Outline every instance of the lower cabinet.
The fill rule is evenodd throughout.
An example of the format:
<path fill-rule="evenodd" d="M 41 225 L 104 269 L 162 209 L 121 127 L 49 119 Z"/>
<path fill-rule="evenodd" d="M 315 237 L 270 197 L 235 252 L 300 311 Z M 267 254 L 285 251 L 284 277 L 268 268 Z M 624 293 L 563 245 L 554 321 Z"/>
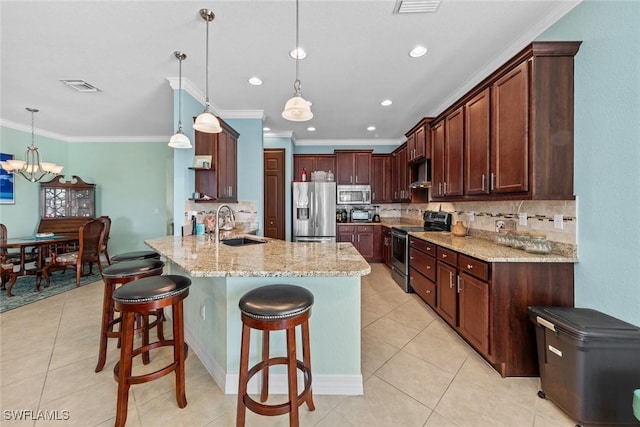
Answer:
<path fill-rule="evenodd" d="M 572 307 L 574 303 L 574 263 L 526 262 L 486 262 L 448 248 L 411 236 L 410 241 L 410 284 L 417 294 L 504 377 L 519 376 L 539 376 L 535 331 L 528 317 L 527 307 L 534 305 Z"/>
<path fill-rule="evenodd" d="M 382 250 L 382 259 L 387 267 L 391 268 L 391 228 L 385 226 L 381 226 Z"/>
<path fill-rule="evenodd" d="M 345 225 L 339 224 L 337 227 L 337 242 L 351 242 L 365 259 L 369 262 L 382 262 L 382 256 L 381 231 L 381 225 Z"/>

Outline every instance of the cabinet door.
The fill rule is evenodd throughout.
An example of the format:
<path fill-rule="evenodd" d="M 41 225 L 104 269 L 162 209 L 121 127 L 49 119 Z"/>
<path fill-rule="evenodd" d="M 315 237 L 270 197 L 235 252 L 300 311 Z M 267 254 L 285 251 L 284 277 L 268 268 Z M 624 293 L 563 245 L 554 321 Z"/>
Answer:
<path fill-rule="evenodd" d="M 415 151 L 414 160 L 419 160 L 424 159 L 427 155 L 426 144 L 427 146 L 427 140 L 426 131 L 424 125 L 416 131 L 415 136 Z"/>
<path fill-rule="evenodd" d="M 399 172 L 398 170 L 399 178 L 399 192 L 401 201 L 410 201 L 409 177 L 408 158 L 408 149 L 405 145 L 398 153 L 399 157 L 398 162 Z"/>
<path fill-rule="evenodd" d="M 382 225 L 382 234 L 383 256 L 383 260 L 387 267 L 391 268 L 391 229 Z"/>
<path fill-rule="evenodd" d="M 413 290 L 430 306 L 436 310 L 436 287 L 435 283 L 428 279 L 415 269 L 411 267 L 409 271 L 409 275 L 410 285 Z"/>
<path fill-rule="evenodd" d="M 489 285 L 485 282 L 479 280 L 462 272 L 460 276 L 459 303 L 459 328 L 460 332 L 477 350 L 486 355 L 490 354 L 489 353 Z"/>
<path fill-rule="evenodd" d="M 445 133 L 444 122 L 440 121 L 431 127 L 432 155 L 432 197 L 436 198 L 440 198 L 444 196 L 445 164 Z"/>
<path fill-rule="evenodd" d="M 388 203 L 392 201 L 392 178 L 391 174 L 392 170 L 392 155 L 374 155 L 372 158 L 372 177 L 371 181 L 372 197 L 372 203 Z"/>
<path fill-rule="evenodd" d="M 305 169 L 308 175 L 306 180 L 310 180 L 310 173 L 315 170 L 315 156 L 309 155 L 294 155 L 294 160 L 293 181 L 301 181 L 301 173 L 302 169 Z"/>
<path fill-rule="evenodd" d="M 323 171 L 328 172 L 330 171 L 335 172 L 336 168 L 335 163 L 335 155 L 319 155 L 315 157 L 315 167 L 314 171 Z M 309 169 L 306 170 L 309 171 Z M 335 180 L 335 175 L 334 178 Z"/>
<path fill-rule="evenodd" d="M 335 177 L 337 184 L 355 184 L 354 175 L 354 166 L 353 153 L 336 153 L 336 170 Z"/>
<path fill-rule="evenodd" d="M 224 131 L 218 134 L 218 154 L 219 158 L 218 167 L 218 183 L 219 195 L 218 199 L 221 201 L 237 201 L 237 138 L 227 132 Z"/>
<path fill-rule="evenodd" d="M 415 132 L 408 135 L 407 134 L 407 139 L 408 161 L 411 162 L 414 160 L 416 149 L 416 134 Z"/>
<path fill-rule="evenodd" d="M 337 242 L 349 242 L 356 245 L 355 232 L 355 226 L 351 225 L 337 225 Z"/>
<path fill-rule="evenodd" d="M 498 193 L 528 192 L 529 188 L 528 172 L 529 156 L 529 62 L 525 62 L 494 83 L 492 87 L 492 114 L 493 120 L 491 148 L 491 192 Z"/>
<path fill-rule="evenodd" d="M 465 140 L 465 162 L 464 179 L 465 185 L 464 194 L 468 195 L 489 194 L 490 160 L 489 156 L 490 142 L 490 89 L 487 88 L 465 104 L 464 136 Z"/>
<path fill-rule="evenodd" d="M 452 326 L 456 327 L 457 311 L 457 304 L 458 300 L 457 295 L 457 286 L 456 282 L 457 278 L 457 270 L 453 267 L 438 260 L 437 265 L 437 310 L 440 316 Z"/>
<path fill-rule="evenodd" d="M 371 152 L 366 152 L 364 153 L 354 153 L 354 178 L 355 184 L 359 184 L 366 185 L 370 184 L 371 166 Z"/>
<path fill-rule="evenodd" d="M 357 234 L 357 247 L 361 255 L 368 260 L 372 260 L 374 257 L 374 234 L 373 230 L 369 230 L 361 233 L 360 230 Z"/>
<path fill-rule="evenodd" d="M 445 173 L 444 196 L 462 196 L 463 192 L 463 158 L 464 136 L 464 108 L 460 107 L 445 118 Z"/>

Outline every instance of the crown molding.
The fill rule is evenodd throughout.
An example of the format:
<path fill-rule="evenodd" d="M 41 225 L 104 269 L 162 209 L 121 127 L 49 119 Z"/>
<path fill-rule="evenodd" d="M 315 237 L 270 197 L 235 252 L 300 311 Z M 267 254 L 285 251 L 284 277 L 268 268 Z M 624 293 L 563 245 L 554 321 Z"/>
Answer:
<path fill-rule="evenodd" d="M 402 139 L 356 139 L 351 140 L 347 139 L 307 140 L 303 139 L 297 140 L 292 138 L 296 146 L 334 146 L 339 145 L 362 146 L 400 145 L 402 143 Z"/>

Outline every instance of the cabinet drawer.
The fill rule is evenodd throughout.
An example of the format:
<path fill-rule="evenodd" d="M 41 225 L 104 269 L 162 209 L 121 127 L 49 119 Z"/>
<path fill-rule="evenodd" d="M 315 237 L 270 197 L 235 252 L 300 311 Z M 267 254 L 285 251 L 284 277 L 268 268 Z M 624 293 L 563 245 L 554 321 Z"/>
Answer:
<path fill-rule="evenodd" d="M 410 246 L 415 248 L 432 256 L 435 256 L 436 250 L 436 245 L 434 244 L 418 238 L 409 236 Z"/>
<path fill-rule="evenodd" d="M 436 252 L 437 256 L 436 257 L 437 259 L 442 261 L 453 266 L 457 266 L 457 256 L 458 256 L 457 252 L 438 246 Z"/>
<path fill-rule="evenodd" d="M 410 285 L 413 289 L 427 304 L 433 308 L 437 307 L 436 306 L 436 284 L 421 274 L 414 268 L 410 268 L 409 274 L 410 276 Z"/>
<path fill-rule="evenodd" d="M 459 272 L 465 272 L 480 279 L 484 281 L 489 281 L 489 264 L 485 262 L 460 254 L 458 258 L 458 266 Z"/>
<path fill-rule="evenodd" d="M 338 225 L 337 228 L 339 233 L 348 232 L 355 232 L 356 227 L 353 225 Z"/>
<path fill-rule="evenodd" d="M 436 261 L 434 257 L 430 256 L 423 252 L 412 247 L 411 246 L 410 251 L 409 266 L 415 269 L 428 278 L 433 281 L 437 280 L 436 279 Z"/>
<path fill-rule="evenodd" d="M 374 227 L 376 227 L 377 226 L 369 225 L 359 225 L 357 226 L 356 226 L 358 233 L 370 233 L 374 232 Z"/>

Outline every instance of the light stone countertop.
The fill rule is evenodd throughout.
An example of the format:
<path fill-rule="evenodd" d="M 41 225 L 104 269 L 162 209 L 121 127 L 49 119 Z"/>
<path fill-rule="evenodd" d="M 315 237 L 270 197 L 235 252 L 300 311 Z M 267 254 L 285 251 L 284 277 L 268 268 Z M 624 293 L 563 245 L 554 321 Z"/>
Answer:
<path fill-rule="evenodd" d="M 229 246 L 221 242 L 216 242 L 207 235 L 191 236 L 169 236 L 145 240 L 145 244 L 179 266 L 193 277 L 303 277 L 342 276 L 362 276 L 371 273 L 371 267 L 351 243 L 296 243 L 250 235 L 246 233 L 232 233 L 226 233 L 224 238 L 235 237 L 245 237 L 255 240 L 265 241 L 267 243 L 242 246 Z"/>
<path fill-rule="evenodd" d="M 577 258 L 565 256 L 553 253 L 546 255 L 531 254 L 525 251 L 497 244 L 490 240 L 474 237 L 460 237 L 454 236 L 450 233 L 438 232 L 410 232 L 409 235 L 484 261 L 491 262 L 527 262 L 550 263 L 578 263 Z"/>

